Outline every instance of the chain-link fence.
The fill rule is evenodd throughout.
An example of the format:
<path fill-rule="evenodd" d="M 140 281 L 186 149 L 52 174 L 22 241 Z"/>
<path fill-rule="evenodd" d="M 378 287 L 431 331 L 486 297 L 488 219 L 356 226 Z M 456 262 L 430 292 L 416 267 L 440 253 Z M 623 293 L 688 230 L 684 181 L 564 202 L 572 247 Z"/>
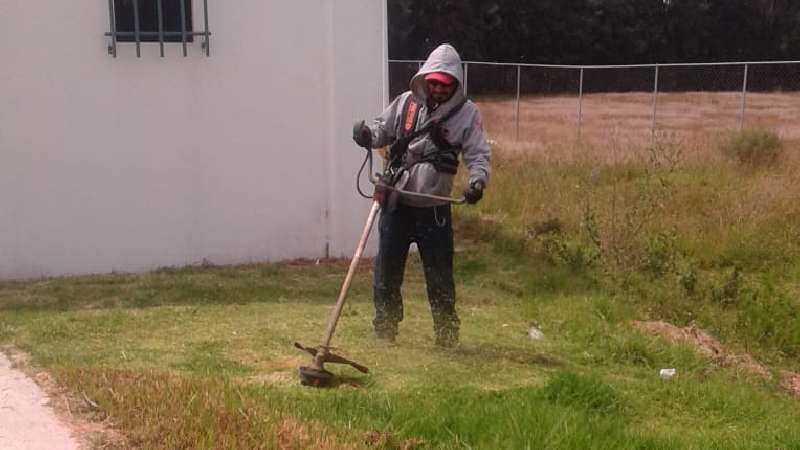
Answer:
<path fill-rule="evenodd" d="M 591 141 L 617 137 L 647 143 L 664 134 L 680 135 L 723 131 L 758 125 L 775 129 L 786 139 L 800 139 L 800 61 L 642 65 L 570 66 L 473 62 L 464 62 L 465 86 L 468 96 L 480 104 L 486 128 L 490 136 L 514 139 L 518 141 L 544 141 L 572 136 Z M 392 97 L 406 90 L 410 79 L 423 61 L 393 60 L 388 64 Z"/>

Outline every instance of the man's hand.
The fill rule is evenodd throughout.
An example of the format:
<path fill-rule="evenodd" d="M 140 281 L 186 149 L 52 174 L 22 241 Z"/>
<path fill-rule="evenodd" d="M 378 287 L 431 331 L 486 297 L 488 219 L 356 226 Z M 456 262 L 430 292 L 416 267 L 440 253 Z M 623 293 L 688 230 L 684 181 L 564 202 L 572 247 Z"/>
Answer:
<path fill-rule="evenodd" d="M 372 134 L 370 129 L 366 125 L 363 120 L 355 123 L 353 127 L 353 139 L 358 145 L 367 149 L 371 149 Z"/>
<path fill-rule="evenodd" d="M 485 185 L 482 180 L 477 180 L 470 185 L 464 192 L 464 197 L 467 203 L 471 204 L 475 204 L 482 198 Z"/>

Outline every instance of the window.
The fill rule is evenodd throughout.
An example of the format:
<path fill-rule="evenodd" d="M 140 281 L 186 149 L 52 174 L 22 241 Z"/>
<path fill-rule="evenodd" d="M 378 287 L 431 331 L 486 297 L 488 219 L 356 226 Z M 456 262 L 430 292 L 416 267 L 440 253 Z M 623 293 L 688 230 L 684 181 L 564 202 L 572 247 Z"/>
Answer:
<path fill-rule="evenodd" d="M 164 43 L 177 42 L 182 43 L 184 56 L 187 56 L 187 43 L 194 42 L 194 36 L 203 36 L 202 48 L 209 57 L 209 40 L 210 34 L 208 30 L 207 0 L 202 0 L 204 30 L 199 32 L 194 31 L 192 8 L 193 0 L 108 0 L 109 8 L 110 32 L 104 33 L 111 38 L 109 53 L 117 57 L 117 42 L 135 42 L 137 56 L 141 56 L 140 43 L 156 42 L 160 44 L 161 56 L 164 57 Z"/>
<path fill-rule="evenodd" d="M 160 2 L 156 0 L 114 0 L 114 9 L 118 42 L 135 42 L 135 22 L 137 18 L 134 12 L 134 7 L 138 5 L 138 15 L 140 38 L 140 42 L 159 42 L 159 5 L 162 9 L 161 13 L 163 21 L 163 41 L 168 42 L 182 42 L 182 16 L 186 19 L 187 42 L 193 42 L 192 29 L 192 0 L 164 0 Z M 182 5 L 184 9 L 183 16 L 181 10 Z"/>

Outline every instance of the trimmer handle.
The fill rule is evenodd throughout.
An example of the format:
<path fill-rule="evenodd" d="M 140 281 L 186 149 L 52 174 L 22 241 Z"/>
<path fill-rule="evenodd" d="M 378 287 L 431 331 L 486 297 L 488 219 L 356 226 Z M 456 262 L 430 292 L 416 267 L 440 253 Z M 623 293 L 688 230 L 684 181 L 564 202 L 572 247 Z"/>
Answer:
<path fill-rule="evenodd" d="M 376 190 L 387 190 L 396 192 L 400 194 L 429 199 L 447 202 L 458 205 L 466 203 L 466 197 L 455 198 L 415 192 L 397 188 L 386 183 L 379 177 L 376 178 L 374 175 L 370 174 L 369 179 L 371 183 L 375 186 Z"/>

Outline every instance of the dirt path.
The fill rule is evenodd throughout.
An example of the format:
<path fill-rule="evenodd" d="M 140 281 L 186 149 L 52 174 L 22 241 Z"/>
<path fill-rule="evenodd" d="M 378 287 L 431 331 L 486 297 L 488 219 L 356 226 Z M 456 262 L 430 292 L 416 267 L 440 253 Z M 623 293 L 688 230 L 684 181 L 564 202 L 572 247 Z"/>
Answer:
<path fill-rule="evenodd" d="M 0 449 L 9 450 L 73 450 L 78 449 L 78 444 L 65 424 L 59 420 L 53 410 L 47 405 L 49 400 L 45 393 L 29 378 L 21 371 L 13 368 L 12 364 L 4 353 L 0 351 Z"/>

